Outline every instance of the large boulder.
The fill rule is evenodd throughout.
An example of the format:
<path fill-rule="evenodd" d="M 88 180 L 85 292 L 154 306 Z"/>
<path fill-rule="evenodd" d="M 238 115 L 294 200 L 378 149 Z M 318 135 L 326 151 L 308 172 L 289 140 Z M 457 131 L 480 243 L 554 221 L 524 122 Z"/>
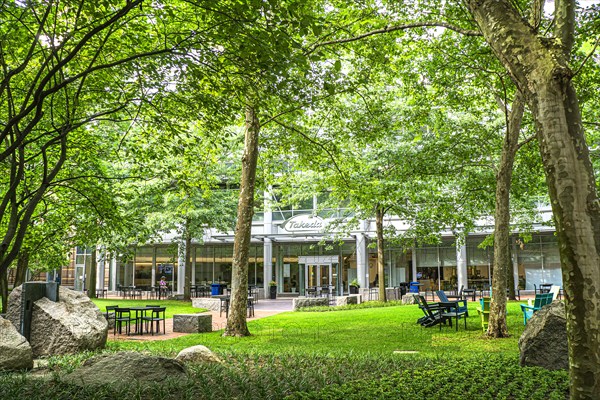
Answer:
<path fill-rule="evenodd" d="M 187 378 L 187 372 L 185 366 L 176 360 L 133 352 L 118 352 L 120 353 L 105 354 L 93 357 L 87 360 L 77 369 L 61 379 L 64 383 L 82 386 L 111 385 L 131 385 L 136 383 L 145 384 L 159 383 L 169 379 L 183 380 Z"/>
<path fill-rule="evenodd" d="M 519 340 L 520 358 L 520 364 L 523 366 L 539 366 L 551 370 L 568 369 L 568 349 L 566 327 L 566 315 L 564 303 L 557 301 L 553 302 L 534 313 L 532 318 L 528 320 L 527 324 L 524 331 Z"/>
<path fill-rule="evenodd" d="M 0 317 L 0 370 L 10 370 L 31 369 L 33 366 L 33 357 L 31 347 L 24 337 L 20 334 L 10 321 Z"/>
<path fill-rule="evenodd" d="M 59 302 L 54 302 L 45 297 L 34 303 L 31 325 L 30 343 L 34 357 L 77 353 L 86 350 L 92 350 L 104 348 L 106 343 L 108 331 L 108 324 L 104 316 L 93 302 L 83 293 L 60 287 L 59 292 Z M 21 301 L 22 290 L 20 285 L 9 294 L 7 318 L 18 328 L 20 323 Z"/>
<path fill-rule="evenodd" d="M 182 362 L 198 363 L 207 362 L 222 362 L 218 356 L 205 346 L 201 345 L 197 345 L 181 350 L 174 360 Z"/>

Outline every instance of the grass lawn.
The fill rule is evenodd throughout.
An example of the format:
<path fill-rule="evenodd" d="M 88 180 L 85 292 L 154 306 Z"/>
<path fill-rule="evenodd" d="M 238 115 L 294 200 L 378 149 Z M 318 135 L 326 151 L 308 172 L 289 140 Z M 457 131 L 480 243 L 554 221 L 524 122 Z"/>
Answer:
<path fill-rule="evenodd" d="M 196 313 L 205 311 L 207 310 L 192 307 L 192 303 L 178 300 L 134 300 L 112 299 L 91 299 L 103 313 L 106 311 L 106 306 L 112 306 L 117 305 L 122 308 L 151 305 L 158 305 L 162 307 L 166 307 L 165 314 L 166 318 L 171 318 L 175 314 Z"/>
<path fill-rule="evenodd" d="M 54 357 L 49 361 L 55 378 L 44 384 L 32 384 L 28 378 L 15 379 L 15 375 L 0 376 L 0 391 L 13 398 L 95 398 L 226 399 L 373 399 L 402 398 L 411 399 L 563 399 L 568 395 L 568 375 L 565 371 L 554 372 L 536 368 L 521 368 L 518 364 L 518 338 L 523 330 L 522 317 L 518 303 L 509 304 L 508 320 L 511 339 L 491 340 L 483 337 L 475 303 L 471 305 L 467 330 L 461 322 L 459 330 L 447 327 L 422 328 L 414 322 L 423 314 L 416 306 L 399 306 L 326 312 L 290 312 L 249 322 L 249 328 L 253 335 L 247 338 L 223 338 L 220 332 L 190 335 L 170 340 L 149 342 L 109 342 L 107 351 L 144 351 L 172 357 L 182 348 L 203 343 L 225 359 L 225 363 L 190 365 L 189 370 L 192 378 L 186 382 L 166 382 L 146 388 L 133 385 L 127 388 L 95 388 L 73 389 L 57 382 L 60 374 L 73 368 L 89 354 L 76 357 Z"/>

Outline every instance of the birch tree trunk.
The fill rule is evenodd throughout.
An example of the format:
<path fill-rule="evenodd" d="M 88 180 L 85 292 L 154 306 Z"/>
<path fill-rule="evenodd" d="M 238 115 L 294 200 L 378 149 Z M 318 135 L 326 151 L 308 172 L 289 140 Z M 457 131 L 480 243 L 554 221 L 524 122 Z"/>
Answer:
<path fill-rule="evenodd" d="M 384 244 L 383 221 L 384 215 L 385 213 L 383 208 L 381 205 L 377 205 L 376 210 L 376 220 L 377 242 L 378 262 L 377 260 L 378 270 L 379 300 L 385 302 L 387 301 L 385 287 L 385 275 L 384 252 Z"/>
<path fill-rule="evenodd" d="M 492 291 L 494 295 L 490 304 L 490 311 L 487 335 L 496 338 L 509 337 L 506 319 L 506 288 L 507 276 L 512 269 L 509 246 L 510 230 L 510 191 L 514 161 L 518 146 L 519 135 L 524 108 L 524 99 L 521 93 L 517 92 L 508 118 L 507 129 L 503 144 L 501 158 L 496 178 L 494 248 L 494 273 L 492 279 Z"/>
<path fill-rule="evenodd" d="M 191 301 L 191 281 L 192 277 L 191 264 L 191 233 L 189 227 L 190 223 L 188 218 L 187 220 L 186 218 L 184 230 L 185 229 L 184 235 L 185 239 L 184 270 L 184 301 Z"/>
<path fill-rule="evenodd" d="M 556 1 L 554 39 L 541 39 L 507 0 L 466 0 L 466 4 L 480 27 L 485 38 L 524 94 L 535 121 L 539 144 L 555 220 L 562 266 L 567 315 L 567 332 L 569 341 L 570 393 L 572 399 L 596 399 L 600 389 L 600 302 L 598 296 L 600 289 L 600 211 L 591 161 L 581 122 L 581 115 L 576 94 L 571 81 L 573 74 L 568 65 L 569 57 L 574 37 L 574 1 Z"/>
<path fill-rule="evenodd" d="M 247 105 L 245 112 L 245 138 L 244 151 L 242 159 L 242 174 L 235 232 L 232 268 L 232 290 L 228 320 L 224 336 L 249 336 L 246 318 L 248 295 L 248 263 L 254 202 L 255 183 L 258 153 L 258 142 L 260 126 L 254 105 Z"/>

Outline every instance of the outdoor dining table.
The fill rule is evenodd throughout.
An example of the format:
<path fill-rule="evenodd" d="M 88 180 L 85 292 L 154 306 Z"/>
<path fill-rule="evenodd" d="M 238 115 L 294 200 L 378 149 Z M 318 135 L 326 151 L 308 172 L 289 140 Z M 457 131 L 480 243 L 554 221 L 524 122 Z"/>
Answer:
<path fill-rule="evenodd" d="M 136 306 L 132 307 L 129 307 L 130 310 L 135 312 L 135 318 L 136 324 L 135 333 L 141 335 L 143 335 L 143 317 L 147 316 L 146 315 L 146 312 L 154 309 L 156 307 L 140 306 Z"/>

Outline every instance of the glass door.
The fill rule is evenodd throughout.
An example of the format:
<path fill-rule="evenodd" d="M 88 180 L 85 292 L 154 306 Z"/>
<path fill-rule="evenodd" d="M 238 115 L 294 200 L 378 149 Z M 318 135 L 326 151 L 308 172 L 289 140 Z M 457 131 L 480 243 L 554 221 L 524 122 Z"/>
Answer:
<path fill-rule="evenodd" d="M 305 289 L 311 288 L 328 287 L 332 284 L 332 271 L 331 264 L 307 264 L 305 267 L 306 278 L 306 282 Z"/>

